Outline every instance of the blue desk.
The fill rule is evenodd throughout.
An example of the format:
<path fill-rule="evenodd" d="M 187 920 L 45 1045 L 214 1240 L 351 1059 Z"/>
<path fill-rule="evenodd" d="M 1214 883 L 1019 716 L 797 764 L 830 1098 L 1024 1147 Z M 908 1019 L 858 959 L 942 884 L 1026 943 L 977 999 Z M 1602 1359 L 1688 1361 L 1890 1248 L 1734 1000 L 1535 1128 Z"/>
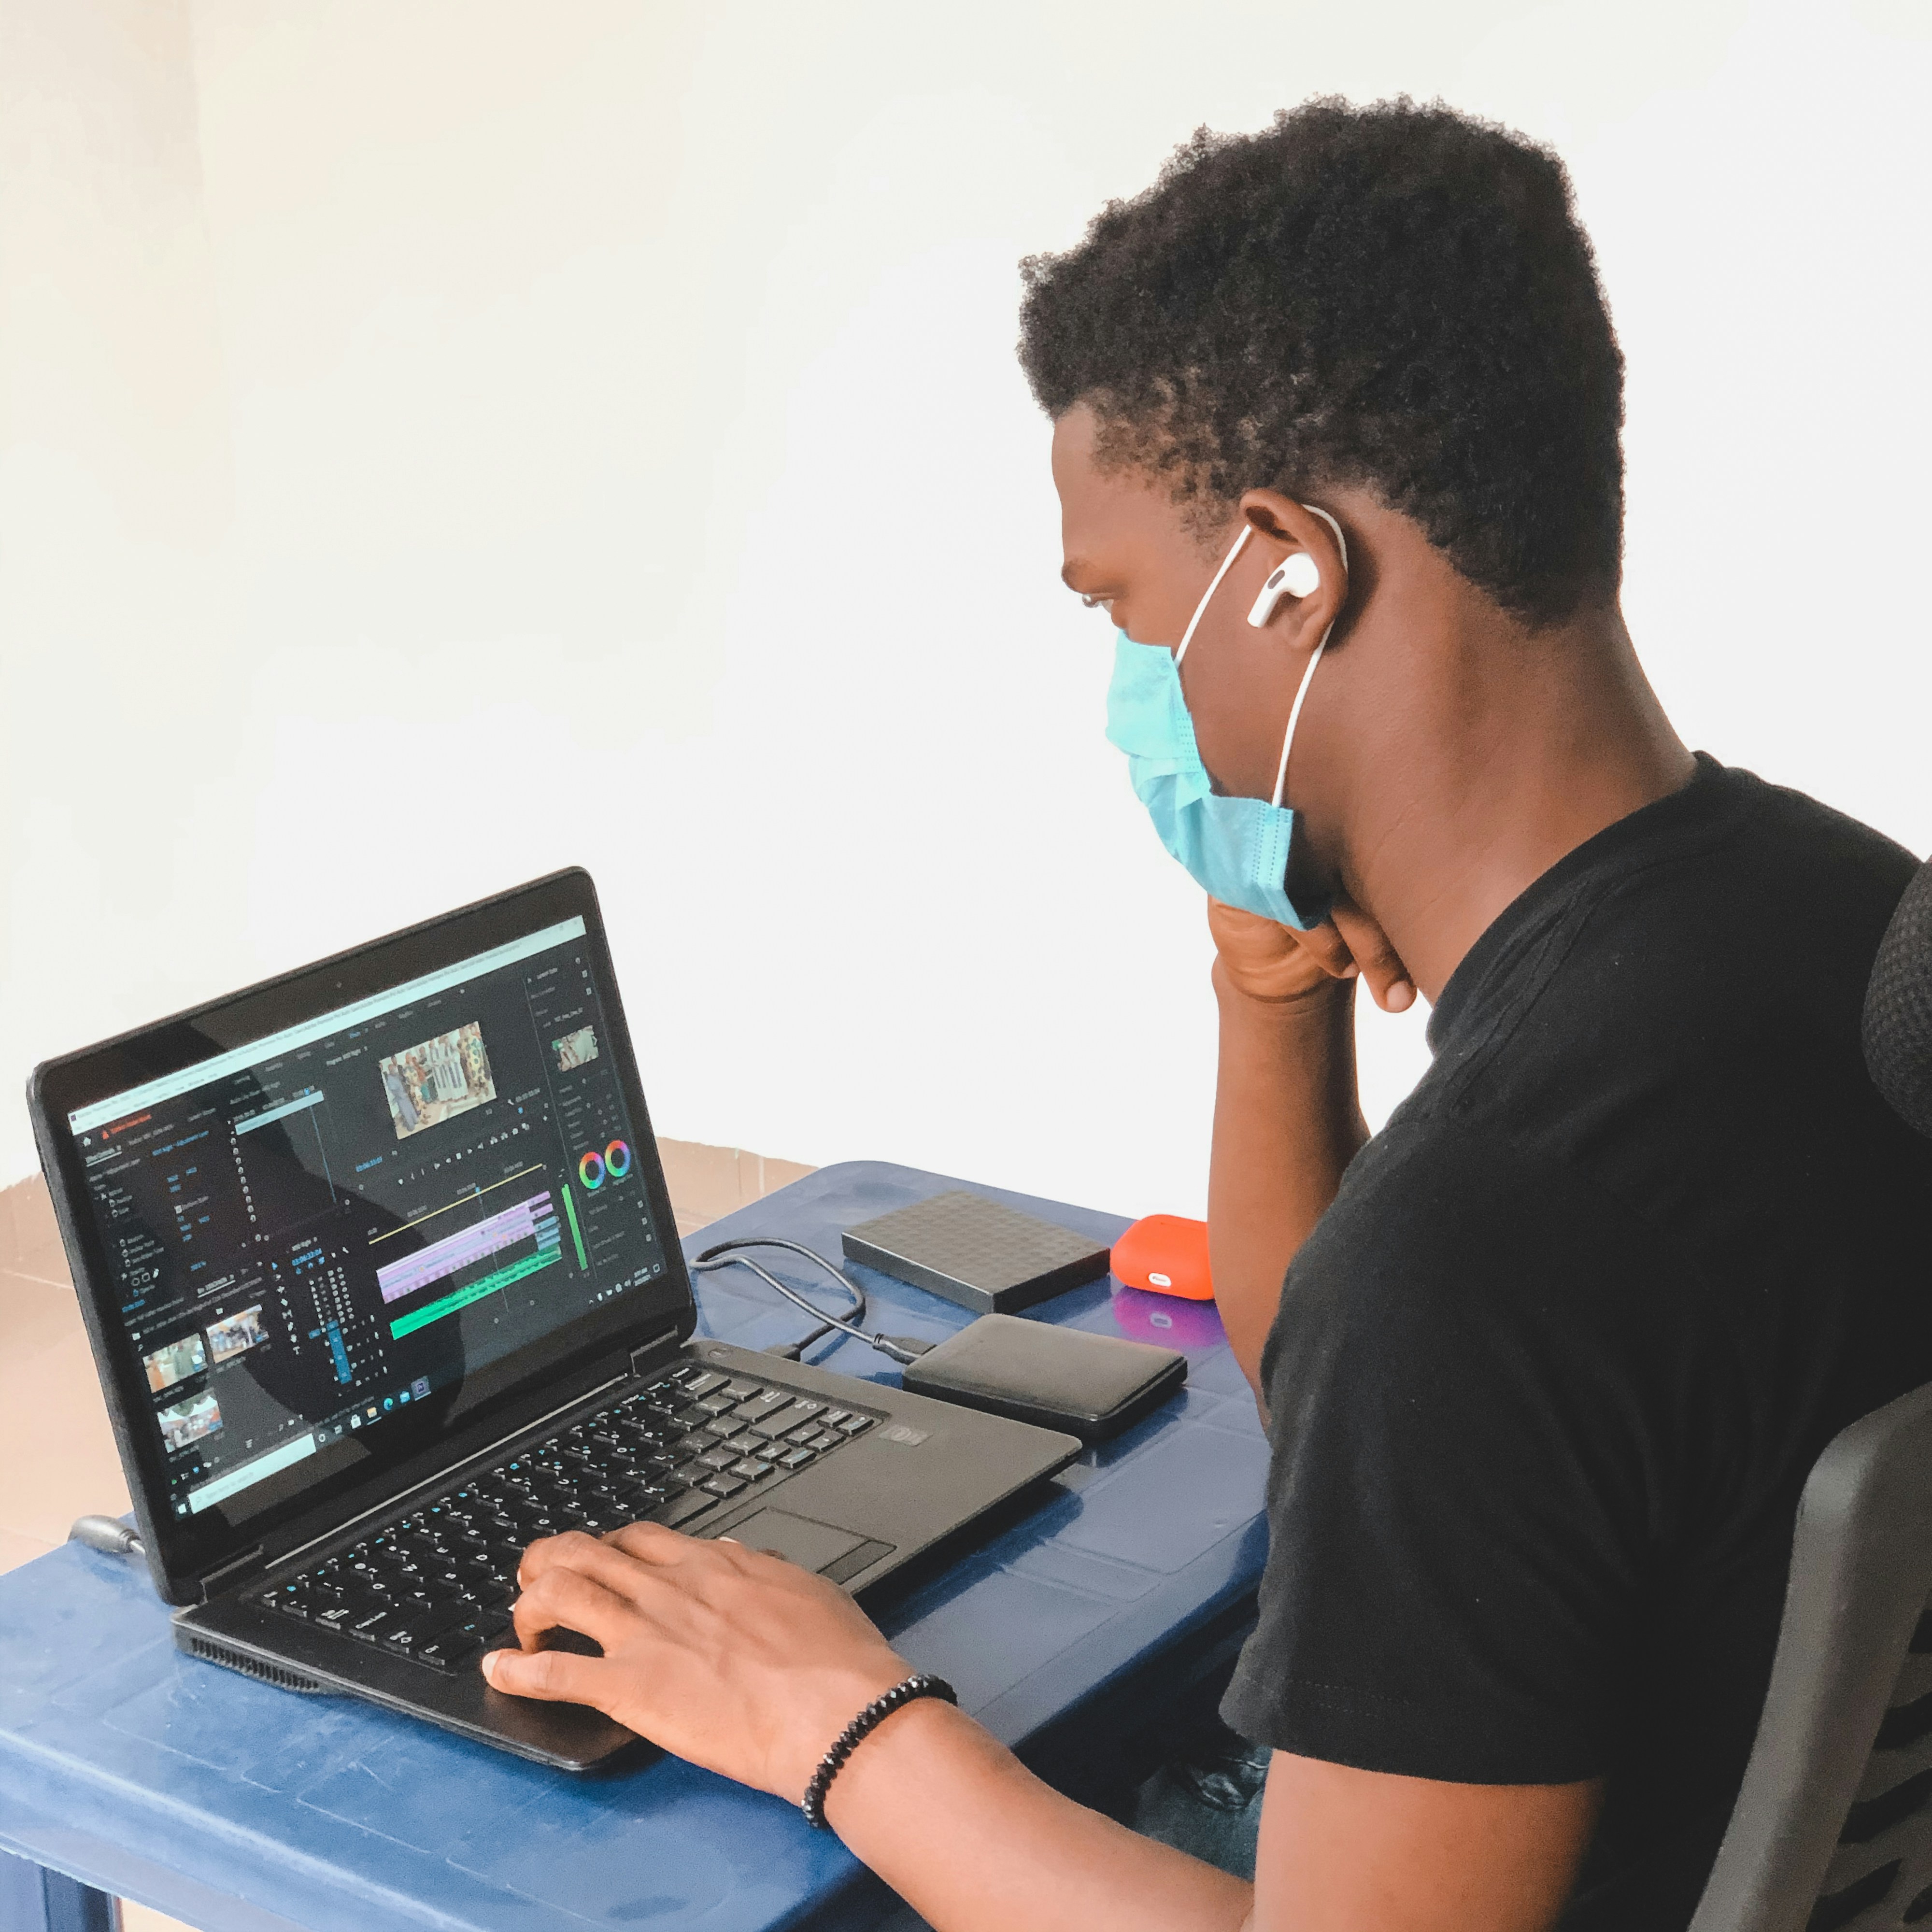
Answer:
<path fill-rule="evenodd" d="M 291 1695 L 180 1656 L 142 1569 L 70 1545 L 0 1578 L 0 1922 L 62 1932 L 106 1924 L 106 1892 L 142 1900 L 209 1932 L 579 1931 L 585 1924 L 736 1932 L 808 1926 L 860 1932 L 896 1914 L 896 1900 L 831 1835 L 809 1831 L 792 1808 L 668 1759 L 575 1780 L 356 1702 Z M 1032 1312 L 1038 1318 L 1184 1347 L 1191 1379 L 1182 1398 L 1066 1471 L 1038 1511 L 880 1614 L 904 1655 L 952 1680 L 967 1710 L 1056 1781 L 1074 1788 L 1100 1774 L 1166 1700 L 1222 1669 L 1249 1622 L 1264 1552 L 1265 1442 L 1213 1309 L 1139 1293 L 1107 1280 L 1068 1293 Z M 783 1234 L 836 1258 L 842 1227 L 959 1183 L 869 1162 L 826 1168 L 703 1231 L 692 1250 L 734 1234 Z M 800 1334 L 804 1319 L 741 1270 L 700 1277 L 700 1331 L 755 1348 Z M 939 1338 L 970 1318 L 932 1297 L 860 1270 L 884 1329 Z M 980 1192 L 1108 1240 L 1126 1225 L 1120 1218 L 986 1188 Z M 847 1340 L 813 1359 L 870 1380 L 896 1373 L 884 1358 Z M 779 1256 L 772 1271 L 810 1289 L 809 1265 Z"/>

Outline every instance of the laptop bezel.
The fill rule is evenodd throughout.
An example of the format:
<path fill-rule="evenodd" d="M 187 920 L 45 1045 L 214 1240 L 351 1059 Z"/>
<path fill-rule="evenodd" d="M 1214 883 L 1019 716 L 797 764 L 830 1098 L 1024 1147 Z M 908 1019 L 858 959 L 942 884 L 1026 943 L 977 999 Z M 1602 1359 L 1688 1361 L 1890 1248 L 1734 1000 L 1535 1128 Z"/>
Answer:
<path fill-rule="evenodd" d="M 204 1600 L 210 1586 L 316 1541 L 628 1371 L 640 1348 L 668 1355 L 694 1330 L 698 1316 L 592 880 L 581 867 L 556 872 L 40 1064 L 31 1076 L 27 1094 L 33 1125 L 154 1582 L 164 1599 L 177 1605 Z M 520 937 L 581 915 L 639 1161 L 668 1267 L 662 1292 L 643 1302 L 615 1299 L 560 1331 L 544 1359 L 524 1360 L 501 1387 L 418 1450 L 362 1477 L 346 1470 L 318 1496 L 296 1496 L 268 1512 L 232 1520 L 218 1507 L 183 1520 L 164 1507 L 166 1464 L 154 1431 L 142 1425 L 152 1408 L 136 1351 L 120 1324 L 111 1269 L 89 1205 L 83 1160 L 67 1121 L 70 1113 Z"/>

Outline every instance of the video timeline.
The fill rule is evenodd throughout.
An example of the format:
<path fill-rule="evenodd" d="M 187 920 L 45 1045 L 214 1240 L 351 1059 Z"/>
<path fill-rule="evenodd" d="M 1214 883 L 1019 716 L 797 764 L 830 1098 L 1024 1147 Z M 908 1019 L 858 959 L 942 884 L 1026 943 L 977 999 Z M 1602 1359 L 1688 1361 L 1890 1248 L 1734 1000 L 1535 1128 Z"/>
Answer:
<path fill-rule="evenodd" d="M 559 1262 L 562 1258 L 562 1228 L 550 1190 L 546 1189 L 378 1270 L 376 1281 L 385 1304 L 401 1300 L 516 1245 L 533 1241 L 534 1250 L 390 1322 L 392 1338 L 398 1340 Z"/>

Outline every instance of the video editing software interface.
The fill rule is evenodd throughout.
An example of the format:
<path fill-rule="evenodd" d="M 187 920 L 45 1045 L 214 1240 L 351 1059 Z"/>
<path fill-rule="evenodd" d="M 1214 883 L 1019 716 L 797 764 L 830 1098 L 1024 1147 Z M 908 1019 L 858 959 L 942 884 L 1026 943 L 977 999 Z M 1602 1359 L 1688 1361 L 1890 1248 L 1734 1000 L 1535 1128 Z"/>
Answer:
<path fill-rule="evenodd" d="M 362 1457 L 336 1444 L 380 1456 L 448 1413 L 470 1374 L 665 1273 L 664 1248 L 644 1184 L 580 916 L 70 1114 L 126 1332 L 140 1357 L 166 1470 L 167 1506 L 185 1518 L 217 1504 L 242 1518 Z"/>

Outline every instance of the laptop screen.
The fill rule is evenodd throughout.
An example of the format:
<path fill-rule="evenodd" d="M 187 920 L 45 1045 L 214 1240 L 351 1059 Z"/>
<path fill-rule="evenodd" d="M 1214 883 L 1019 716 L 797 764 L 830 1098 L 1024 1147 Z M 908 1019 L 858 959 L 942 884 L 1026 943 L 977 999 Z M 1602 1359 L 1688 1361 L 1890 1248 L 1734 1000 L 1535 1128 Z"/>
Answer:
<path fill-rule="evenodd" d="M 626 1105 L 620 1018 L 597 982 L 600 952 L 580 915 L 563 918 L 66 1113 L 111 1292 L 112 1313 L 140 1366 L 146 1407 L 128 1426 L 150 1431 L 166 1482 L 156 1514 L 239 1522 L 330 1478 L 423 1444 L 521 1357 L 540 1360 L 544 1340 L 611 1304 L 667 1289 L 667 1236 L 644 1178 L 657 1170 Z"/>

